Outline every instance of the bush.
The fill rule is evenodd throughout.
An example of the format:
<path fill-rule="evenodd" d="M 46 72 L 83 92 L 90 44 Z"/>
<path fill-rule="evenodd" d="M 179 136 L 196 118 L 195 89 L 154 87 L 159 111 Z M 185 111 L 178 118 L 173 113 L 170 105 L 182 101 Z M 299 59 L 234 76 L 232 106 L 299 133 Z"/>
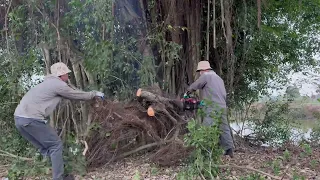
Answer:
<path fill-rule="evenodd" d="M 261 119 L 253 115 L 248 121 L 250 127 L 253 133 L 251 135 L 255 142 L 260 143 L 267 143 L 273 146 L 280 146 L 284 143 L 290 140 L 291 131 L 292 127 L 292 122 L 288 118 L 288 114 L 289 110 L 288 106 L 288 102 L 282 103 L 284 102 L 272 102 L 266 104 L 267 109 L 263 118 Z"/>
<path fill-rule="evenodd" d="M 23 178 L 21 177 L 32 176 L 40 176 L 51 175 L 49 163 L 48 161 L 40 161 L 39 157 L 38 159 L 39 154 L 34 156 L 34 160 L 32 161 L 22 161 L 19 159 L 14 160 L 8 172 L 8 178 L 11 180 L 15 180 Z"/>
<path fill-rule="evenodd" d="M 207 179 L 215 179 L 219 172 L 219 169 L 213 165 L 220 163 L 220 158 L 223 152 L 219 145 L 220 129 L 219 127 L 221 123 L 221 113 L 217 112 L 213 112 L 210 116 L 215 122 L 213 126 L 203 126 L 197 121 L 193 119 L 189 122 L 187 126 L 189 133 L 185 135 L 185 142 L 187 146 L 194 147 L 194 150 L 189 160 L 189 163 L 186 169 L 179 174 L 178 179 L 195 179 L 198 177 L 204 177 Z M 205 114 L 201 109 L 197 114 L 203 117 Z"/>
<path fill-rule="evenodd" d="M 320 146 L 320 124 L 319 119 L 317 123 L 312 129 L 312 131 L 310 135 L 310 140 L 312 145 L 315 146 Z"/>
<path fill-rule="evenodd" d="M 65 141 L 64 150 L 64 155 L 65 169 L 65 173 L 75 173 L 82 176 L 86 174 L 86 160 L 82 153 L 83 151 L 83 145 L 76 141 L 74 137 L 69 135 L 66 142 Z"/>
<path fill-rule="evenodd" d="M 301 107 L 298 107 L 294 108 L 290 108 L 290 110 L 288 114 L 288 118 L 295 120 L 303 120 L 308 119 L 311 117 L 308 114 L 307 110 L 304 109 L 306 108 Z"/>
<path fill-rule="evenodd" d="M 33 160 L 31 161 L 23 161 L 20 159 L 15 159 L 11 162 L 11 166 L 8 172 L 8 178 L 13 180 L 28 176 L 33 177 L 51 176 L 51 164 L 48 156 L 47 159 L 43 159 L 41 154 L 35 151 L 38 151 L 33 147 L 28 148 L 29 156 L 31 156 Z M 74 137 L 69 135 L 64 146 L 63 156 L 64 159 L 65 173 L 75 173 L 79 175 L 86 175 L 86 165 L 85 156 L 82 155 L 83 149 L 80 143 L 76 143 Z"/>

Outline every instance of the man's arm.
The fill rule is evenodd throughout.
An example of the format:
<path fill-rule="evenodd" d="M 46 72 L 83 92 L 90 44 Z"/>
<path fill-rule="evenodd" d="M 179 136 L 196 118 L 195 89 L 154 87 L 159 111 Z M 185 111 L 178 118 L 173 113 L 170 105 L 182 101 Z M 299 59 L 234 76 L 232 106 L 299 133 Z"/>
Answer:
<path fill-rule="evenodd" d="M 94 98 L 96 93 L 91 91 L 92 92 L 87 92 L 79 90 L 76 90 L 72 88 L 65 83 L 64 83 L 57 87 L 56 92 L 59 95 L 65 98 L 75 100 L 89 100 Z"/>
<path fill-rule="evenodd" d="M 187 88 L 187 91 L 190 92 L 197 91 L 195 90 L 201 89 L 205 86 L 207 82 L 206 83 L 206 78 L 204 74 L 202 75 L 193 83 Z"/>

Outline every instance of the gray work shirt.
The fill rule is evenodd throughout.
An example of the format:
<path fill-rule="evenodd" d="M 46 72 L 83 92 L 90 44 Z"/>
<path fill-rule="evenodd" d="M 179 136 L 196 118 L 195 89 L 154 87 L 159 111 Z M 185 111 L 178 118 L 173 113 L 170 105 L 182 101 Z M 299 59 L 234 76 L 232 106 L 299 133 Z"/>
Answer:
<path fill-rule="evenodd" d="M 68 84 L 63 81 L 58 77 L 50 75 L 45 78 L 43 82 L 30 89 L 24 96 L 17 107 L 15 111 L 14 115 L 20 117 L 37 119 L 44 120 L 52 113 L 58 104 L 63 98 L 77 100 L 88 100 L 94 98 L 95 94 L 94 92 L 86 92 L 74 89 L 68 86 Z"/>
<path fill-rule="evenodd" d="M 204 99 L 211 100 L 222 108 L 226 108 L 226 92 L 224 83 L 222 79 L 213 71 L 207 71 L 209 72 L 204 72 L 196 81 L 189 86 L 187 90 L 190 91 L 200 90 L 200 95 L 202 99 Z"/>

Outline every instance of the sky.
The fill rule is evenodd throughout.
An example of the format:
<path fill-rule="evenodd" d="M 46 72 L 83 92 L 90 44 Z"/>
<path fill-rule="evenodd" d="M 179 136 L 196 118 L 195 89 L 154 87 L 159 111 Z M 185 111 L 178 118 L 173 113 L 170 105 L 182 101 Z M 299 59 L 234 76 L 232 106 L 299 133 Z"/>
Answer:
<path fill-rule="evenodd" d="M 291 85 L 296 85 L 299 89 L 300 94 L 303 96 L 308 96 L 317 95 L 316 91 L 319 86 L 320 88 L 320 73 L 319 69 L 320 67 L 315 67 L 317 68 L 312 68 L 305 70 L 302 72 L 290 72 L 287 76 L 290 81 L 284 86 L 280 86 L 283 88 L 279 90 L 269 89 L 268 88 L 268 92 L 272 95 L 271 96 L 275 97 L 279 95 L 283 95 L 285 92 L 287 87 Z M 317 53 L 314 55 L 314 59 L 319 62 L 320 62 L 320 53 Z"/>
<path fill-rule="evenodd" d="M 275 96 L 282 95 L 285 93 L 287 87 L 291 85 L 296 85 L 299 89 L 300 94 L 304 96 L 311 96 L 316 94 L 316 91 L 319 84 L 320 86 L 320 74 L 315 72 L 311 72 L 313 71 L 311 70 L 307 72 L 309 73 L 305 75 L 301 72 L 294 73 L 290 73 L 287 77 L 291 80 L 284 86 L 281 87 L 283 88 L 279 90 L 269 89 L 268 88 L 268 92 L 270 92 L 271 96 Z"/>

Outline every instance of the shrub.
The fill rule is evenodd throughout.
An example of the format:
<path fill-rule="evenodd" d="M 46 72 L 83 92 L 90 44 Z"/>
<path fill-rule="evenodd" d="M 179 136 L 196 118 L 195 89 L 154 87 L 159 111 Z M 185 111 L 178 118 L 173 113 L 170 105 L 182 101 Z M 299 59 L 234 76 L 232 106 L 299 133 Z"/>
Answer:
<path fill-rule="evenodd" d="M 193 119 L 189 122 L 187 127 L 189 132 L 185 137 L 185 141 L 186 145 L 194 147 L 194 150 L 189 160 L 189 163 L 185 170 L 179 174 L 178 179 L 195 179 L 198 177 L 203 177 L 207 179 L 215 179 L 219 172 L 219 169 L 213 165 L 220 163 L 220 158 L 224 151 L 220 148 L 219 143 L 220 131 L 219 127 L 221 123 L 221 112 L 214 111 L 210 116 L 214 121 L 214 126 L 203 126 L 197 121 Z M 203 110 L 199 110 L 198 115 L 202 116 L 202 119 L 205 114 Z M 208 104 L 207 102 L 207 106 L 211 106 Z"/>
<path fill-rule="evenodd" d="M 284 143 L 290 140 L 292 124 L 288 118 L 288 114 L 289 110 L 288 106 L 288 102 L 272 102 L 266 104 L 267 108 L 264 116 L 262 119 L 254 115 L 250 118 L 248 120 L 249 125 L 253 133 L 251 135 L 255 142 L 260 143 L 267 143 L 273 146 L 280 146 Z"/>

